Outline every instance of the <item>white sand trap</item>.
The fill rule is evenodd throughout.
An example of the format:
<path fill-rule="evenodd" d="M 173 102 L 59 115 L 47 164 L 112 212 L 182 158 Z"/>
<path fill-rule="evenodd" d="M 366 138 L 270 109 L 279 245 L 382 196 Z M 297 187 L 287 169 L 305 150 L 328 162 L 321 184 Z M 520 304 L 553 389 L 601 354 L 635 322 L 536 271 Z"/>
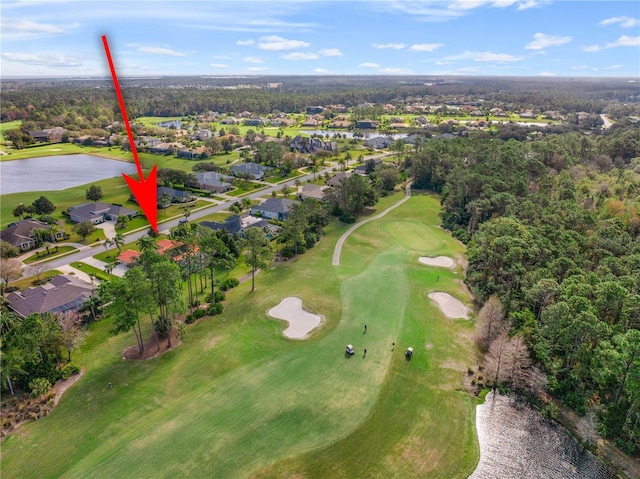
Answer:
<path fill-rule="evenodd" d="M 466 306 L 457 299 L 447 293 L 441 292 L 433 292 L 428 295 L 430 299 L 436 302 L 443 314 L 449 318 L 461 318 L 468 319 L 468 310 Z"/>
<path fill-rule="evenodd" d="M 449 268 L 453 267 L 455 264 L 451 258 L 444 256 L 439 256 L 437 257 L 420 257 L 419 259 L 420 263 L 430 266 L 444 267 Z"/>
<path fill-rule="evenodd" d="M 289 322 L 289 327 L 282 332 L 286 337 L 294 339 L 303 339 L 307 337 L 310 332 L 320 324 L 322 317 L 319 315 L 311 313 L 303 309 L 301 299 L 296 297 L 287 297 L 281 301 L 278 305 L 269 310 L 268 314 L 273 317 Z"/>

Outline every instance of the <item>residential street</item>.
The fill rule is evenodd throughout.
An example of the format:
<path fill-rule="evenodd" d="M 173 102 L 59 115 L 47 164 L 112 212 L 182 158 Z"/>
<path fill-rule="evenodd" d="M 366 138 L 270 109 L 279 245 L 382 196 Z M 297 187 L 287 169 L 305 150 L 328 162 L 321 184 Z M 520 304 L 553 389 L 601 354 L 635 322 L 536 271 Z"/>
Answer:
<path fill-rule="evenodd" d="M 191 221 L 197 220 L 213 213 L 227 210 L 231 204 L 244 198 L 254 199 L 266 196 L 270 196 L 273 191 L 278 191 L 285 187 L 294 188 L 297 180 L 303 183 L 313 178 L 315 174 L 311 173 L 303 176 L 280 183 L 244 196 L 213 205 L 191 212 L 189 219 Z M 75 246 L 82 249 L 72 254 L 55 259 L 46 262 L 38 263 L 38 267 L 43 266 L 43 271 L 47 271 L 66 267 L 73 262 L 80 261 L 84 261 L 103 251 L 105 247 L 101 244 L 90 247 L 78 244 Z M 134 243 L 147 234 L 149 228 L 145 228 L 124 235 L 125 240 L 125 244 Z M 161 234 L 168 234 L 172 228 L 178 225 L 181 218 L 176 218 L 158 224 L 158 232 Z M 23 273 L 23 277 L 27 277 L 35 275 L 35 264 L 24 266 Z M 325 173 L 331 174 L 335 165 L 331 164 L 315 173 L 316 177 Z M 389 156 L 389 153 L 381 153 L 365 157 L 365 161 L 371 159 L 376 159 Z"/>

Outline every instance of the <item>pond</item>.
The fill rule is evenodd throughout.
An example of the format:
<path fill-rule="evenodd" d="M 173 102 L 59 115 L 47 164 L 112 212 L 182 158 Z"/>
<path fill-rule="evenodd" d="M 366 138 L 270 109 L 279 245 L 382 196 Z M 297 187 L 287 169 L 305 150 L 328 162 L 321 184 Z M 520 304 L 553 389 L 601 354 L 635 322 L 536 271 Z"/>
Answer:
<path fill-rule="evenodd" d="M 123 173 L 136 174 L 135 164 L 83 154 L 42 157 L 0 162 L 0 194 L 40 191 L 60 190 L 89 183 L 108 178 L 119 176 Z"/>

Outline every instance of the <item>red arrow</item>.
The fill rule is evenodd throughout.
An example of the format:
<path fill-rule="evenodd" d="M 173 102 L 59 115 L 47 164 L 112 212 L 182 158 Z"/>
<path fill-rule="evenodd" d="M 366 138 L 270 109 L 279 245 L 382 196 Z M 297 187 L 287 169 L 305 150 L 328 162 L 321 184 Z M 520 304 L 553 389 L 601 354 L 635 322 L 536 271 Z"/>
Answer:
<path fill-rule="evenodd" d="M 123 176 L 137 201 L 148 220 L 153 230 L 157 233 L 157 174 L 156 165 L 154 165 L 146 180 L 143 175 L 142 170 L 125 107 L 123 98 L 110 52 L 106 36 L 103 34 L 102 38 L 116 93 L 133 155 L 140 180 L 136 180 L 123 173 Z"/>

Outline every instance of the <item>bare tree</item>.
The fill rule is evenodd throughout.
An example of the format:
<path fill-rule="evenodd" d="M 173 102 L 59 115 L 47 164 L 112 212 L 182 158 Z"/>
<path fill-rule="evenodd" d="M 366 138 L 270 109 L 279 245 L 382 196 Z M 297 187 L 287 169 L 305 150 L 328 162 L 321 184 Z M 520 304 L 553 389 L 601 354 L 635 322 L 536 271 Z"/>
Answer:
<path fill-rule="evenodd" d="M 60 332 L 60 338 L 67 350 L 68 354 L 68 362 L 70 362 L 72 351 L 82 344 L 84 340 L 84 332 L 81 327 L 82 319 L 81 315 L 74 311 L 68 311 L 56 314 L 56 319 Z"/>
<path fill-rule="evenodd" d="M 487 353 L 485 367 L 486 375 L 493 383 L 494 388 L 501 384 L 510 386 L 520 390 L 530 390 L 538 394 L 544 388 L 545 382 L 544 375 L 533 365 L 527 348 L 521 336 L 517 334 L 510 339 L 504 331 L 492 341 Z"/>
<path fill-rule="evenodd" d="M 495 295 L 488 298 L 480 310 L 477 317 L 476 326 L 475 339 L 479 346 L 486 351 L 497 337 L 505 330 L 504 319 L 504 313 L 502 305 L 498 296 Z"/>
<path fill-rule="evenodd" d="M 22 266 L 20 261 L 16 259 L 3 259 L 0 263 L 0 294 L 4 291 L 4 287 L 8 285 L 9 283 L 18 279 L 22 276 Z"/>

